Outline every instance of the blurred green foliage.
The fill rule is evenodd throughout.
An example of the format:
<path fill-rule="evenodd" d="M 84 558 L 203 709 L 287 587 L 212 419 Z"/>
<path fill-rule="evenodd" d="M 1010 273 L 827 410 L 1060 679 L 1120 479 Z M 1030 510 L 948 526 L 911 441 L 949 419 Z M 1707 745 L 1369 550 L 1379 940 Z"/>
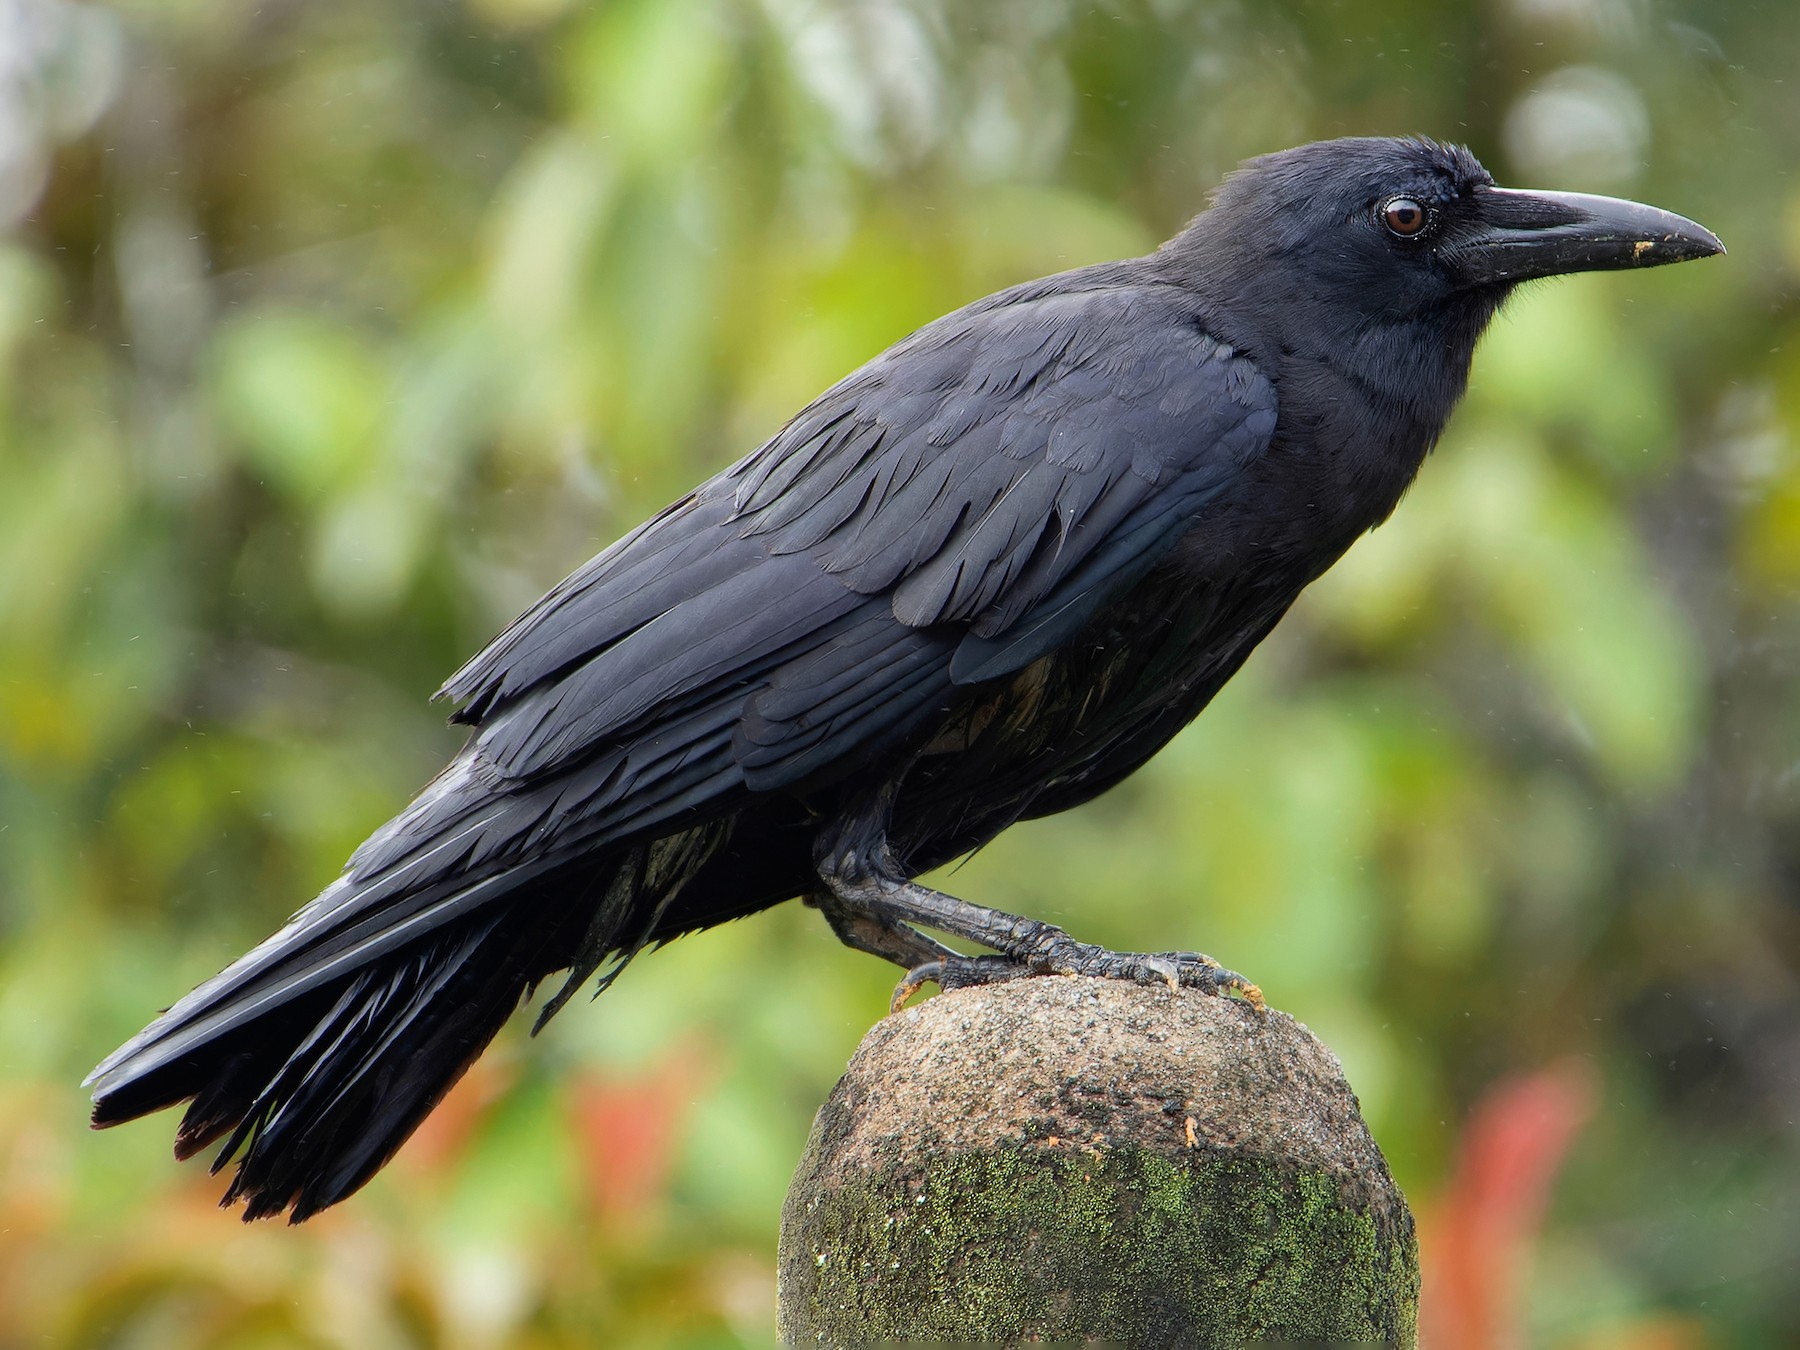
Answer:
<path fill-rule="evenodd" d="M 1253 976 L 1340 1052 L 1391 1161 L 1430 1224 L 1467 1110 L 1491 1082 L 1573 1056 L 1597 1081 L 1596 1114 L 1565 1165 L 1515 1318 L 1531 1344 L 1785 1346 L 1800 1340 L 1800 529 L 1800 82 L 1800 10 L 1779 0 L 1500 0 L 1481 6 L 1157 0 L 666 0 L 94 5 L 13 0 L 0 21 L 0 1347 L 734 1346 L 770 1337 L 775 1216 L 813 1109 L 884 1000 L 894 972 L 844 950 L 797 905 L 643 958 L 597 1007 L 572 1009 L 534 1044 L 515 1026 L 391 1169 L 355 1201 L 301 1229 L 241 1228 L 211 1208 L 221 1183 L 168 1161 L 169 1120 L 89 1136 L 77 1079 L 100 1055 L 306 900 L 457 744 L 424 696 L 513 613 L 609 538 L 758 442 L 822 386 L 921 322 L 1004 283 L 1153 246 L 1241 156 L 1339 132 L 1425 132 L 1468 140 L 1505 182 L 1629 193 L 1702 218 L 1733 248 L 1716 264 L 1539 286 L 1515 301 L 1482 347 L 1468 401 L 1399 513 L 1318 585 L 1210 711 L 1146 771 L 1082 813 L 1015 829 L 953 875 L 956 890 L 1123 947 L 1200 946 Z"/>

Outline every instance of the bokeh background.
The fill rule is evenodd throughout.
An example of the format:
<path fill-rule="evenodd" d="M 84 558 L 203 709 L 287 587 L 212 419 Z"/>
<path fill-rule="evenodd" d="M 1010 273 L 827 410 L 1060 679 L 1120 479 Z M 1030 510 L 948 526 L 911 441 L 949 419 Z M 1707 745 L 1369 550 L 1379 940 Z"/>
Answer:
<path fill-rule="evenodd" d="M 895 972 L 841 947 L 796 905 L 642 958 L 598 1006 L 574 1005 L 533 1043 L 515 1025 L 397 1162 L 359 1198 L 301 1228 L 243 1227 L 213 1207 L 223 1183 L 168 1157 L 172 1117 L 90 1135 L 77 1080 L 102 1053 L 309 898 L 458 743 L 426 696 L 510 616 L 605 541 L 757 443 L 822 386 L 928 318 L 1014 280 L 1153 247 L 1240 157 L 1331 134 L 1424 132 L 1468 141 L 1505 183 L 1631 194 L 1702 219 L 1732 250 L 1706 265 L 1538 285 L 1516 299 L 1482 346 L 1468 400 L 1401 511 L 1310 593 L 1209 712 L 1137 778 L 1076 815 L 1016 829 L 953 875 L 954 889 L 1122 947 L 1200 946 L 1250 974 L 1338 1051 L 1423 1226 L 1430 1346 L 1786 1346 L 1800 1343 L 1800 189 L 1800 7 L 1783 0 L 1373 0 L 1355 5 L 1186 0 L 344 0 L 90 4 L 0 0 L 0 1347 L 725 1347 L 769 1342 L 777 1208 L 815 1107 L 885 999 Z"/>

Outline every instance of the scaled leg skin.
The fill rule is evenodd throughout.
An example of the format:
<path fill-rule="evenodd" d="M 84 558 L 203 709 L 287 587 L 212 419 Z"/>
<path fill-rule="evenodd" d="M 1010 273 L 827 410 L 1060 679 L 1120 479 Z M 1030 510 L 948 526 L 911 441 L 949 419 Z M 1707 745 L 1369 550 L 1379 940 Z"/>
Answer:
<path fill-rule="evenodd" d="M 904 923 L 894 921 L 880 914 L 846 904 L 828 888 L 822 888 L 811 900 L 821 911 L 840 940 L 853 949 L 877 956 L 909 969 L 957 956 L 953 950 Z"/>
<path fill-rule="evenodd" d="M 923 984 L 936 981 L 944 989 L 996 982 L 1028 975 L 1065 974 L 1192 987 L 1216 994 L 1234 992 L 1258 1009 L 1265 1005 L 1257 985 L 1200 952 L 1122 953 L 1074 940 L 1060 927 L 976 905 L 913 882 L 893 857 L 885 838 L 886 810 L 892 791 L 881 794 L 869 812 L 850 815 L 820 836 L 814 861 L 825 888 L 818 901 L 842 941 L 910 968 L 895 991 L 892 1005 L 896 1010 Z M 915 925 L 932 928 L 987 947 L 998 955 L 964 957 L 916 931 Z"/>

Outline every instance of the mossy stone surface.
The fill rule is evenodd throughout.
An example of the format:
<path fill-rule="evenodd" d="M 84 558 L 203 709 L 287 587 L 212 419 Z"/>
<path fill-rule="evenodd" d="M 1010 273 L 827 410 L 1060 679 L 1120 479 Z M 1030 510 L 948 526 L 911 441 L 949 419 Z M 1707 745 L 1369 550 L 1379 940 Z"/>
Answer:
<path fill-rule="evenodd" d="M 783 1213 L 780 1259 L 780 1319 L 785 1340 L 852 1345 L 896 1339 L 1004 1344 L 1093 1339 L 1143 1346 L 1237 1346 L 1264 1340 L 1413 1344 L 1419 1278 L 1412 1218 L 1362 1120 L 1334 1057 L 1293 1019 L 1194 993 L 1082 980 L 1042 979 L 946 994 L 884 1021 L 871 1031 L 818 1117 Z"/>

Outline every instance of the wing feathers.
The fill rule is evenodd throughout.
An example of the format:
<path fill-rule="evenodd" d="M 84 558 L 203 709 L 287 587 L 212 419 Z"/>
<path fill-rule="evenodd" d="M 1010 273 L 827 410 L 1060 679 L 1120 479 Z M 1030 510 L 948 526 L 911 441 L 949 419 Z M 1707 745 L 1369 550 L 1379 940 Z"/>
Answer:
<path fill-rule="evenodd" d="M 872 747 L 933 707 L 949 705 L 952 685 L 999 677 L 1063 643 L 1197 521 L 1229 472 L 1265 446 L 1273 426 L 1274 392 L 1241 357 L 1203 333 L 1179 292 L 1144 282 L 1120 285 L 1116 268 L 988 301 L 927 327 L 835 386 L 760 449 L 574 574 L 446 685 L 479 724 L 465 800 L 448 790 L 429 808 L 431 845 L 409 858 L 404 837 L 371 840 L 369 862 L 430 873 L 463 848 L 468 862 L 577 837 L 614 839 L 680 814 L 727 810 L 740 793 L 773 790 Z M 644 752 L 665 740 L 677 748 L 665 759 Z"/>

